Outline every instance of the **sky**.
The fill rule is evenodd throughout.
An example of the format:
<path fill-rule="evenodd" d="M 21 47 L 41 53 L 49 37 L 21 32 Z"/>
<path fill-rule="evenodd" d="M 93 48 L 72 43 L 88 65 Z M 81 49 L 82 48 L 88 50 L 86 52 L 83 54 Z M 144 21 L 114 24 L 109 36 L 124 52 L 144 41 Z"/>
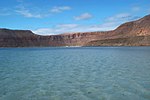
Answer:
<path fill-rule="evenodd" d="M 116 28 L 123 23 L 131 21 L 136 20 L 145 16 L 146 15 L 150 14 L 150 0 L 0 0 L 0 28 L 5 28 L 23 30 L 32 30 L 34 33 L 42 35 L 52 35 L 64 33 L 82 32 L 99 31 L 105 31 L 112 30 Z"/>

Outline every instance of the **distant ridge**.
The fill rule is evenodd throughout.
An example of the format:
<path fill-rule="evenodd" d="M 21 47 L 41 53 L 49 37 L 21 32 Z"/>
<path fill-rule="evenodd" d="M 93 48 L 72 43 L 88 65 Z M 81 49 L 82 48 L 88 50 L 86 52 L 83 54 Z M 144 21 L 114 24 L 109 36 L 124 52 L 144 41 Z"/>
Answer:
<path fill-rule="evenodd" d="M 54 46 L 150 46 L 150 15 L 148 15 L 136 21 L 134 21 L 125 23 L 121 25 L 116 29 L 111 31 L 101 32 L 85 32 L 79 33 L 81 32 L 69 34 L 52 35 L 48 36 L 43 36 L 34 34 L 32 31 L 28 30 L 13 30 L 2 28 L 0 28 L 0 47 L 27 47 Z"/>

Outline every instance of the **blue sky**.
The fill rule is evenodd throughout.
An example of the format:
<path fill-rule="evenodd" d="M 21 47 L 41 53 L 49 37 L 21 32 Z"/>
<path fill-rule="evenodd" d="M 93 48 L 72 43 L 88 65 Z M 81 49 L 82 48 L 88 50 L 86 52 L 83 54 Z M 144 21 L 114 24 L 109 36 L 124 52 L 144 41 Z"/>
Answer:
<path fill-rule="evenodd" d="M 98 31 L 103 31 L 112 30 L 119 26 L 122 23 L 138 19 L 146 15 L 150 14 L 150 0 L 0 0 L 0 28 L 19 29 L 28 30 L 32 30 L 34 33 L 43 35 L 56 34 L 72 32 L 79 32 Z"/>

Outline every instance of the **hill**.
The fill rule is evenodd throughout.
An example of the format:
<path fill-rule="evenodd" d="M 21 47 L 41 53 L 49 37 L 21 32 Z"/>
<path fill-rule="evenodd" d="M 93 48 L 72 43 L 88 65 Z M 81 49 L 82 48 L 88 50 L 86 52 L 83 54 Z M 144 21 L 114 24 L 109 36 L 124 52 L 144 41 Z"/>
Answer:
<path fill-rule="evenodd" d="M 116 29 L 111 31 L 101 32 L 85 32 L 79 33 L 81 32 L 76 33 L 66 34 L 55 35 L 45 36 L 38 35 L 29 30 L 16 30 L 4 29 L 0 29 L 0 47 L 30 47 L 49 46 L 150 46 L 150 15 L 148 15 L 136 21 L 134 21 L 125 23 L 121 25 Z"/>

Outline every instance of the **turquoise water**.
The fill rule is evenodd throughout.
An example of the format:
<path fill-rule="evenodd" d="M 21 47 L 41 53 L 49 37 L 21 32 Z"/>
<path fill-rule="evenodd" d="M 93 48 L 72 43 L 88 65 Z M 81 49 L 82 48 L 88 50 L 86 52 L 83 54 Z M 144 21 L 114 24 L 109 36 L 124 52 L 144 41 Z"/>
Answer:
<path fill-rule="evenodd" d="M 1 48 L 0 51 L 0 100 L 150 100 L 150 47 L 99 47 L 65 48 L 60 48 Z"/>

